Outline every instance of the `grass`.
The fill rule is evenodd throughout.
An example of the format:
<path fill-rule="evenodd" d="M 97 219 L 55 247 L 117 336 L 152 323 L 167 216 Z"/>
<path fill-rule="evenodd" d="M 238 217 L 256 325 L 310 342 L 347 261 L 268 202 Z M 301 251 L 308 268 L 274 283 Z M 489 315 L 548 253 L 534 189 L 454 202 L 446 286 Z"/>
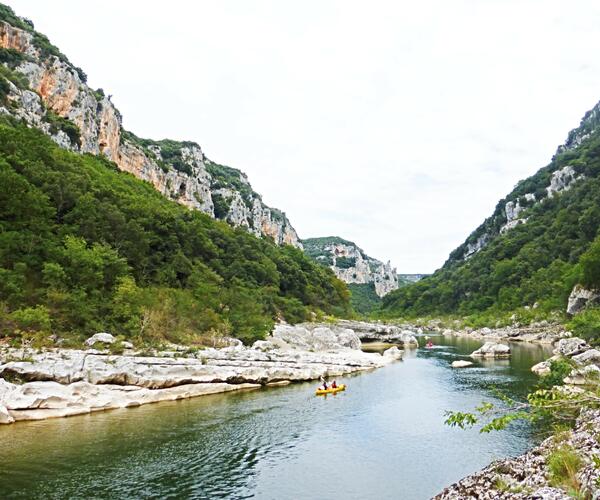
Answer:
<path fill-rule="evenodd" d="M 560 487 L 576 498 L 580 497 L 581 485 L 576 475 L 583 465 L 583 460 L 570 445 L 564 444 L 551 451 L 547 458 L 547 465 L 549 472 L 550 485 Z"/>

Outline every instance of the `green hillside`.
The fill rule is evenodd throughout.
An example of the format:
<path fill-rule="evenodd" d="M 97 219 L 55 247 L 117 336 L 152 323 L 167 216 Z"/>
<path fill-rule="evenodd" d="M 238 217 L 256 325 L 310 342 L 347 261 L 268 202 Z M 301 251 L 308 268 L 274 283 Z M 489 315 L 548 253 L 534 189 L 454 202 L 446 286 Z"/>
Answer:
<path fill-rule="evenodd" d="M 0 125 L 0 335 L 44 343 L 51 333 L 75 344 L 96 331 L 107 331 L 145 343 L 168 341 L 201 343 L 209 337 L 229 334 L 248 341 L 264 336 L 278 316 L 292 322 L 307 320 L 312 312 L 343 315 L 349 312 L 349 294 L 345 285 L 328 269 L 315 263 L 298 249 L 288 246 L 278 247 L 267 239 L 261 239 L 164 198 L 149 184 L 118 170 L 116 165 L 101 157 L 74 154 L 59 148 L 43 133 L 4 118 Z"/>
<path fill-rule="evenodd" d="M 440 270 L 416 283 L 394 291 L 384 298 L 383 313 L 386 317 L 404 316 L 408 317 L 451 314 L 468 315 L 488 314 L 497 316 L 524 306 L 533 306 L 541 313 L 552 311 L 564 311 L 569 293 L 576 282 L 584 282 L 589 286 L 600 286 L 600 276 L 593 272 L 596 250 L 590 246 L 597 237 L 600 220 L 600 132 L 598 128 L 599 105 L 586 114 L 579 128 L 571 132 L 565 145 L 560 148 L 549 164 L 527 179 L 519 182 L 513 191 L 498 204 L 493 214 L 454 251 Z M 520 206 L 519 220 L 508 225 L 507 205 L 509 201 Z M 570 180 L 567 188 L 550 194 L 548 189 L 562 174 Z"/>

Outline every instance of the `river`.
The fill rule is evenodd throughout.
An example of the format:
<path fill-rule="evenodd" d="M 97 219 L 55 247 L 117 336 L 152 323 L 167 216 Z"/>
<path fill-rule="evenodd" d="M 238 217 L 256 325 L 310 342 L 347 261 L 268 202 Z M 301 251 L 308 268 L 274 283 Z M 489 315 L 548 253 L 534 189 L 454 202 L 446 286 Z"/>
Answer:
<path fill-rule="evenodd" d="M 523 422 L 501 432 L 481 435 L 476 429 L 463 431 L 443 425 L 445 410 L 470 409 L 483 400 L 494 401 L 494 387 L 513 397 L 523 397 L 537 380 L 528 368 L 550 355 L 548 346 L 513 344 L 512 359 L 480 363 L 467 369 L 451 369 L 450 362 L 465 357 L 482 343 L 463 338 L 433 337 L 436 347 L 407 353 L 405 360 L 372 372 L 344 378 L 348 391 L 327 397 L 314 397 L 314 383 L 309 383 L 226 394 L 61 419 L 0 426 L 0 498 L 201 498 L 318 499 L 427 499 L 445 486 L 497 459 L 521 453 L 537 441 L 534 432 Z"/>

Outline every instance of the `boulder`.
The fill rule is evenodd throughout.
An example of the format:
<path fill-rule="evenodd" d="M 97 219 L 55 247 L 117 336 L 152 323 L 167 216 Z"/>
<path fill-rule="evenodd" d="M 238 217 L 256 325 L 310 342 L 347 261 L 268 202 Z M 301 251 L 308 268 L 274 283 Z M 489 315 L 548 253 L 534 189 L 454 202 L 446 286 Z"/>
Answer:
<path fill-rule="evenodd" d="M 600 291 L 587 289 L 578 284 L 572 290 L 568 299 L 567 312 L 570 315 L 575 315 L 581 311 L 589 304 L 599 303 L 600 297 Z"/>
<path fill-rule="evenodd" d="M 572 356 L 572 360 L 579 365 L 585 365 L 589 364 L 600 365 L 600 352 L 596 349 L 590 349 L 579 354 Z"/>
<path fill-rule="evenodd" d="M 595 365 L 589 365 L 582 368 L 573 370 L 564 380 L 564 384 L 577 385 L 584 385 L 588 384 L 592 382 L 596 382 L 600 380 L 600 369 Z"/>
<path fill-rule="evenodd" d="M 589 347 L 584 339 L 576 337 L 569 338 L 564 338 L 559 340 L 556 347 L 553 352 L 557 355 L 561 355 L 566 357 L 570 357 L 581 353 L 589 349 Z"/>
<path fill-rule="evenodd" d="M 397 348 L 399 347 L 395 346 L 394 346 L 390 348 L 386 350 L 385 350 L 383 354 L 384 358 L 390 358 L 396 360 L 401 360 L 403 356 L 403 351 Z"/>
<path fill-rule="evenodd" d="M 102 333 L 97 333 L 85 341 L 85 345 L 91 347 L 96 343 L 113 344 L 116 340 L 112 334 L 104 332 L 100 332 Z"/>
<path fill-rule="evenodd" d="M 454 368 L 461 368 L 471 366 L 473 365 L 473 362 L 464 360 L 455 360 L 457 361 L 453 361 L 451 365 Z"/>
<path fill-rule="evenodd" d="M 492 342 L 487 342 L 481 347 L 470 355 L 473 357 L 496 358 L 504 358 L 509 357 L 511 353 L 508 345 Z"/>
<path fill-rule="evenodd" d="M 130 342 L 126 341 L 122 341 L 121 344 L 124 349 L 133 349 L 134 347 L 134 345 Z"/>
<path fill-rule="evenodd" d="M 0 424 L 9 424 L 14 422 L 14 418 L 11 415 L 8 410 L 4 405 L 0 403 Z"/>
<path fill-rule="evenodd" d="M 549 361 L 543 361 L 531 367 L 531 371 L 535 374 L 539 376 L 544 376 L 550 374 L 551 369 L 550 366 L 551 366 Z"/>
<path fill-rule="evenodd" d="M 418 340 L 411 331 L 405 330 L 400 334 L 396 340 L 405 347 L 410 348 L 415 348 L 419 346 Z"/>
<path fill-rule="evenodd" d="M 264 352 L 272 351 L 272 350 L 276 349 L 276 345 L 272 342 L 267 340 L 256 340 L 252 346 L 252 349 L 257 350 Z"/>

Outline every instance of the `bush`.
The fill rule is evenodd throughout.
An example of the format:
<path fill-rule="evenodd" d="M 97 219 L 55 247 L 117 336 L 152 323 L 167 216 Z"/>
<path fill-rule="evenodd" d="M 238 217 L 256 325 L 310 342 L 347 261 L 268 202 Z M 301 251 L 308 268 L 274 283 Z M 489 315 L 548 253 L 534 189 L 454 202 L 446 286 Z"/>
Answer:
<path fill-rule="evenodd" d="M 593 308 L 588 308 L 574 316 L 568 324 L 568 328 L 577 336 L 582 338 L 594 345 L 598 345 L 600 342 L 600 308 L 595 307 Z"/>

